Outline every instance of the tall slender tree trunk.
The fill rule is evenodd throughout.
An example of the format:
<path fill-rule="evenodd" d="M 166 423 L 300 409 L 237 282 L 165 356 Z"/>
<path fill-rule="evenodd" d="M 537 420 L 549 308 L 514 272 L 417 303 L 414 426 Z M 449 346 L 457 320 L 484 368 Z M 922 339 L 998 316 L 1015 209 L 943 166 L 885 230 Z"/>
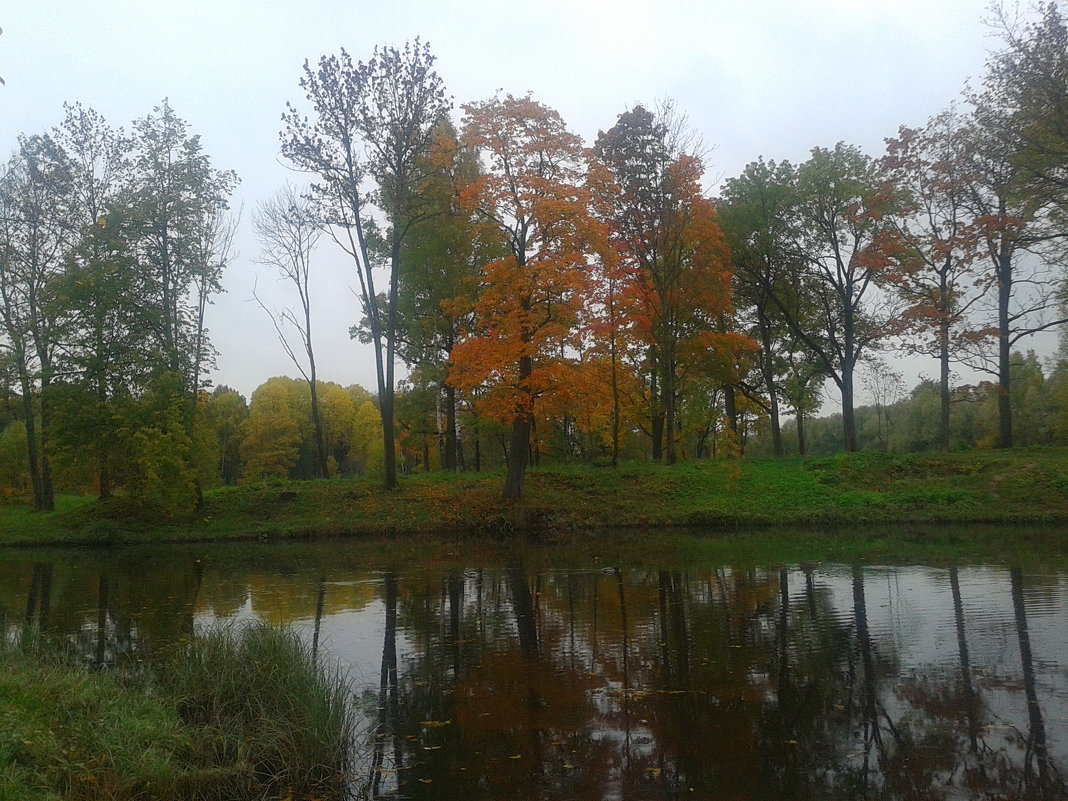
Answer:
<path fill-rule="evenodd" d="M 309 365 L 308 379 L 313 427 L 315 435 L 319 478 L 329 478 L 328 456 L 318 396 L 317 370 L 313 347 L 311 313 L 307 290 L 301 292 L 304 299 L 305 333 L 305 342 Z"/>
<path fill-rule="evenodd" d="M 777 457 L 785 456 L 781 430 L 779 411 L 778 396 L 772 360 L 772 356 L 774 349 L 771 327 L 768 321 L 763 303 L 757 309 L 759 323 L 761 335 L 761 372 L 769 402 L 768 410 L 772 439 L 773 455 Z"/>
<path fill-rule="evenodd" d="M 661 404 L 658 360 L 656 356 L 655 345 L 650 347 L 650 429 L 652 441 L 652 459 L 659 462 L 663 457 L 663 430 L 664 422 Z"/>
<path fill-rule="evenodd" d="M 854 402 L 854 374 L 852 365 L 843 365 L 841 377 L 841 392 L 843 425 L 844 447 L 847 452 L 856 452 L 858 448 Z"/>
<path fill-rule="evenodd" d="M 46 371 L 42 377 L 41 395 L 39 404 L 41 421 L 39 434 L 40 446 L 41 498 L 41 511 L 54 511 L 54 491 L 52 470 L 49 456 L 51 411 L 50 398 L 50 382 Z"/>
<path fill-rule="evenodd" d="M 661 366 L 663 371 L 661 382 L 664 412 L 664 459 L 667 464 L 675 464 L 677 459 L 675 439 L 676 425 L 676 394 L 675 357 L 674 348 L 666 348 L 663 357 Z"/>
<path fill-rule="evenodd" d="M 939 431 L 939 448 L 944 451 L 950 451 L 950 408 L 951 404 L 950 383 L 949 319 L 942 319 L 939 325 L 939 353 L 940 375 L 939 386 L 940 408 Z"/>
<path fill-rule="evenodd" d="M 805 430 L 805 414 L 799 409 L 796 410 L 796 420 L 798 444 L 798 454 L 802 456 L 806 455 L 807 448 Z"/>
<path fill-rule="evenodd" d="M 384 385 L 381 400 L 381 413 L 383 430 L 384 462 L 385 473 L 384 482 L 386 488 L 391 489 L 397 486 L 394 423 L 395 357 L 396 345 L 397 317 L 397 304 L 401 251 L 401 240 L 398 228 L 400 217 L 399 212 L 393 215 L 394 223 L 391 235 L 391 267 L 385 336 L 386 344 Z"/>
<path fill-rule="evenodd" d="M 45 511 L 45 506 L 41 475 L 36 422 L 36 411 L 33 400 L 33 388 L 26 365 L 24 356 L 17 352 L 18 369 L 22 399 L 22 404 L 27 443 L 27 456 L 35 511 Z"/>
<path fill-rule="evenodd" d="M 614 468 L 618 466 L 620 432 L 620 397 L 618 381 L 618 360 L 616 335 L 613 328 L 610 343 L 611 383 L 612 405 L 612 448 L 611 463 Z"/>
<path fill-rule="evenodd" d="M 999 448 L 1013 448 L 1013 432 L 1010 387 L 1011 377 L 1010 304 L 1012 289 L 1012 265 L 1011 252 L 1007 244 L 1003 241 L 998 257 L 997 273 L 998 283 L 998 404 L 999 420 Z"/>

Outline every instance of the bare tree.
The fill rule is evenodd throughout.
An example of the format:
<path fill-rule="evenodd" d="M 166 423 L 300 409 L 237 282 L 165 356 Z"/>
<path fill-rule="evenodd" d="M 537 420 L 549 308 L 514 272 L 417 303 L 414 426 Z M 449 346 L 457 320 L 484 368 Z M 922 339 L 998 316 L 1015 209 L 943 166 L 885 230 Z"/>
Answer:
<path fill-rule="evenodd" d="M 417 39 L 400 50 L 377 47 L 370 61 L 355 64 L 343 49 L 340 56 L 322 56 L 315 71 L 306 61 L 301 85 L 317 116 L 314 121 L 300 115 L 291 104 L 283 118 L 282 153 L 296 168 L 318 175 L 322 181 L 312 186 L 327 210 L 331 236 L 355 261 L 360 285 L 359 299 L 374 350 L 384 443 L 385 484 L 388 489 L 396 485 L 394 406 L 398 276 L 402 242 L 410 229 L 427 215 L 416 190 L 423 177 L 423 157 L 431 142 L 435 127 L 451 108 L 428 46 Z M 374 224 L 370 215 L 374 204 L 384 211 L 390 225 L 388 235 L 389 281 L 384 310 L 375 289 L 373 248 Z M 367 194 L 364 181 L 369 175 L 378 185 L 377 193 Z"/>
<path fill-rule="evenodd" d="M 282 347 L 309 386 L 312 420 L 315 437 L 318 475 L 324 478 L 329 476 L 326 447 L 318 400 L 316 364 L 312 337 L 312 309 L 310 291 L 311 255 L 322 233 L 323 227 L 311 201 L 291 185 L 287 185 L 272 198 L 260 204 L 254 219 L 254 227 L 262 248 L 259 262 L 277 270 L 280 279 L 296 290 L 299 303 L 299 309 L 286 306 L 273 311 L 267 308 L 254 289 L 253 296 L 259 306 L 270 316 Z M 300 355 L 289 341 L 284 330 L 286 324 L 295 328 L 300 339 Z"/>

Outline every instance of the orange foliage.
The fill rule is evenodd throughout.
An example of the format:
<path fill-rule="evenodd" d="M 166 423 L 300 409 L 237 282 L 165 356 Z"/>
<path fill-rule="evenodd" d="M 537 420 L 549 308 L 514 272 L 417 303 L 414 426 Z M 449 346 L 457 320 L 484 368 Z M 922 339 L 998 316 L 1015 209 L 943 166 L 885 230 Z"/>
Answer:
<path fill-rule="evenodd" d="M 506 240 L 510 254 L 485 266 L 475 307 L 475 329 L 467 332 L 453 350 L 450 383 L 463 390 L 486 389 L 479 403 L 480 413 L 506 423 L 521 415 L 532 416 L 535 398 L 544 398 L 546 403 L 561 403 L 581 378 L 573 359 L 580 345 L 580 327 L 590 287 L 588 254 L 605 250 L 606 236 L 602 225 L 590 213 L 591 196 L 583 181 L 587 159 L 578 137 L 566 131 L 560 115 L 528 97 L 518 99 L 510 96 L 464 106 L 467 116 L 463 133 L 466 145 L 478 149 L 484 159 L 485 172 L 460 191 L 460 200 Z"/>

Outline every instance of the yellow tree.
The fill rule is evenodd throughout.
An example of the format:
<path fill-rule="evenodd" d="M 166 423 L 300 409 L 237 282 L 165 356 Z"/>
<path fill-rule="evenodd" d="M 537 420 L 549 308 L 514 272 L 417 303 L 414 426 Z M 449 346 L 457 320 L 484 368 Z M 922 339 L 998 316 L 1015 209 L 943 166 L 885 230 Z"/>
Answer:
<path fill-rule="evenodd" d="M 480 221 L 503 237 L 508 255 L 485 266 L 475 307 L 476 327 L 454 348 L 451 381 L 463 390 L 485 387 L 481 412 L 511 426 L 504 498 L 521 498 L 536 399 L 560 394 L 579 380 L 570 355 L 578 351 L 578 326 L 588 286 L 588 254 L 600 249 L 606 235 L 590 211 L 590 196 L 585 184 L 587 157 L 580 138 L 568 131 L 559 113 L 528 97 L 505 96 L 465 106 L 463 137 L 467 146 L 479 151 L 485 171 L 461 192 L 461 201 L 479 215 Z"/>
<path fill-rule="evenodd" d="M 257 480 L 270 477 L 287 478 L 300 459 L 300 446 L 303 438 L 300 426 L 304 416 L 297 394 L 298 382 L 287 377 L 273 377 L 252 392 L 249 415 L 245 423 L 244 439 L 239 447 L 246 477 Z"/>

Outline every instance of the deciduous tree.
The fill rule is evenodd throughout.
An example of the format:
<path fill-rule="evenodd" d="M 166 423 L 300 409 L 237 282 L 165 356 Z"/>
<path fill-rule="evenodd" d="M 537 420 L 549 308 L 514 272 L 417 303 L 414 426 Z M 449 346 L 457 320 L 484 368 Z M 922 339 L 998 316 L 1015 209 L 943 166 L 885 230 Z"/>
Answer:
<path fill-rule="evenodd" d="M 584 186 L 586 159 L 580 138 L 568 131 L 559 113 L 528 97 L 505 96 L 465 106 L 464 141 L 482 155 L 485 172 L 463 191 L 462 201 L 479 215 L 484 224 L 499 232 L 507 242 L 508 255 L 485 265 L 475 310 L 477 327 L 454 348 L 452 381 L 463 390 L 485 385 L 489 390 L 481 401 L 482 413 L 511 425 L 504 497 L 513 499 L 521 497 L 537 398 L 565 392 L 578 379 L 567 350 L 579 348 L 578 327 L 588 286 L 587 258 L 604 240 L 603 228 L 591 214 L 589 194 Z"/>
<path fill-rule="evenodd" d="M 628 275 L 629 288 L 641 301 L 650 380 L 650 422 L 654 459 L 663 456 L 669 464 L 675 461 L 676 411 L 681 367 L 680 351 L 687 341 L 703 343 L 709 359 L 716 347 L 729 346 L 727 332 L 717 332 L 717 325 L 731 309 L 729 250 L 718 226 L 714 206 L 701 190 L 702 161 L 692 152 L 682 122 L 667 108 L 659 117 L 640 106 L 620 115 L 614 128 L 599 134 L 595 147 L 598 157 L 609 167 L 618 189 L 613 216 L 613 235 Z"/>

